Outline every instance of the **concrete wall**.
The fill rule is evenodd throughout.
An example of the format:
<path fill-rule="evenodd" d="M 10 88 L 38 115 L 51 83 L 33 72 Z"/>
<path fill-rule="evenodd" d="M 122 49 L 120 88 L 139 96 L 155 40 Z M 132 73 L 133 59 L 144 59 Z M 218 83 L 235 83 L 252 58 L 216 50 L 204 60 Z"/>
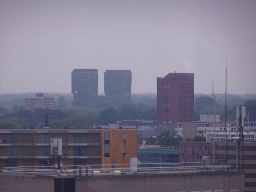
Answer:
<path fill-rule="evenodd" d="M 130 176 L 104 176 L 86 177 L 76 180 L 76 192 L 102 192 L 100 191 L 109 192 L 160 192 L 170 192 L 181 191 L 188 192 L 192 191 L 215 190 L 224 190 L 224 192 L 228 192 L 233 189 L 240 189 L 241 192 L 244 191 L 244 173 L 218 173 L 212 174 L 206 173 L 204 174 L 187 174 L 181 175 L 176 174 L 174 175 L 168 175 L 140 176 L 136 175 Z"/>
<path fill-rule="evenodd" d="M 136 175 L 127 175 L 105 176 L 92 176 L 76 178 L 76 192 L 139 192 L 170 192 L 183 191 L 185 192 L 211 190 L 224 190 L 224 192 L 229 192 L 233 189 L 238 189 L 242 192 L 244 191 L 244 173 L 228 173 L 221 172 L 217 173 L 207 173 L 179 174 L 142 176 Z M 0 176 L 0 192 L 54 192 L 54 177 L 38 177 L 40 176 L 32 177 L 12 176 L 4 175 L 4 174 Z"/>
<path fill-rule="evenodd" d="M 0 191 L 3 192 L 54 192 L 54 178 L 50 177 L 33 177 L 15 176 L 11 176 L 1 175 L 0 178 Z"/>

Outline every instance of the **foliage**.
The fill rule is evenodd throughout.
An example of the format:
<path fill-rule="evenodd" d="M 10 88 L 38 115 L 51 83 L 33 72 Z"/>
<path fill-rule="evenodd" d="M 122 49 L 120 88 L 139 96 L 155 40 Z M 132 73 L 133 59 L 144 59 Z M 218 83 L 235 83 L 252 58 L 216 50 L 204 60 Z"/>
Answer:
<path fill-rule="evenodd" d="M 188 137 L 184 140 L 187 142 L 205 142 L 206 141 L 206 137 L 202 135 L 198 135 L 193 138 L 189 137 Z"/>
<path fill-rule="evenodd" d="M 97 126 L 97 118 L 94 114 L 90 113 L 86 114 L 88 115 L 80 116 L 74 116 L 62 119 L 59 120 L 55 119 L 49 122 L 49 126 L 56 129 L 68 127 L 66 128 L 84 128 L 88 127 Z"/>
<path fill-rule="evenodd" d="M 29 128 L 29 124 L 25 121 L 27 120 L 23 118 L 19 118 L 12 117 L 8 118 L 0 119 L 0 128 L 3 129 L 24 129 Z"/>
<path fill-rule="evenodd" d="M 9 112 L 6 108 L 2 107 L 0 107 L 0 113 L 3 114 L 9 113 Z"/>
<path fill-rule="evenodd" d="M 152 135 L 146 142 L 146 144 L 151 145 L 158 145 L 166 147 L 178 147 L 180 141 L 184 140 L 183 139 L 179 134 L 178 136 L 175 132 L 165 131 L 154 137 Z"/>
<path fill-rule="evenodd" d="M 57 108 L 60 109 L 67 109 L 67 104 L 66 100 L 64 96 L 59 96 L 58 99 L 57 104 Z"/>

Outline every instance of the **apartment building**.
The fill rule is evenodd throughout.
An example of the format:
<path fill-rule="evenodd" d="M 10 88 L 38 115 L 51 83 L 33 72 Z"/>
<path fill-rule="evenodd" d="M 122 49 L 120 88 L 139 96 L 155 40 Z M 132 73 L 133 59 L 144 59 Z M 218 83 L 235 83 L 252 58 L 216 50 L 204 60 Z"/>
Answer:
<path fill-rule="evenodd" d="M 195 166 L 197 165 L 201 165 L 201 162 L 204 156 L 208 156 L 209 158 L 209 164 L 211 164 L 211 160 L 212 156 L 211 153 L 212 144 L 209 142 L 179 142 L 179 161 L 180 165 L 191 165 Z"/>
<path fill-rule="evenodd" d="M 168 73 L 164 78 L 158 77 L 157 80 L 157 101 L 158 125 L 164 122 L 179 122 L 194 121 L 194 73 Z"/>
<path fill-rule="evenodd" d="M 36 97 L 34 98 L 25 98 L 25 109 L 30 110 L 32 110 L 36 108 L 50 109 L 54 109 L 54 98 L 46 97 L 45 98 L 43 93 L 36 93 Z"/>
<path fill-rule="evenodd" d="M 62 156 L 61 158 L 64 165 L 88 165 L 113 164 L 111 163 L 122 164 L 129 163 L 129 158 L 125 158 L 125 154 L 131 157 L 137 157 L 137 130 L 127 128 L 126 130 L 114 128 L 116 129 L 7 129 L 0 129 L 0 168 L 16 166 L 36 166 L 40 167 L 54 165 L 57 163 L 57 158 L 52 156 L 50 146 L 51 148 L 50 140 L 55 137 L 62 138 Z M 109 135 L 108 139 L 105 135 Z"/>

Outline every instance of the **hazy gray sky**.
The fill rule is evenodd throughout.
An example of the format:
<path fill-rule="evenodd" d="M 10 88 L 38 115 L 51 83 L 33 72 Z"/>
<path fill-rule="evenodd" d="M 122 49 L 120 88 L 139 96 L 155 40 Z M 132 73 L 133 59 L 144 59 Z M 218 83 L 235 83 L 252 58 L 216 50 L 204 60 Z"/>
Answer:
<path fill-rule="evenodd" d="M 130 0 L 124 1 L 120 0 L 112 1 L 97 0 L 93 1 L 87 0 L 0 0 L 0 73 L 2 80 L 2 93 L 39 92 L 71 92 L 71 70 L 76 69 L 98 69 L 99 79 L 99 93 L 104 93 L 104 71 L 112 69 L 127 69 L 132 70 L 132 93 L 156 92 L 156 78 L 164 76 L 175 71 L 179 73 L 195 73 L 195 93 L 212 93 L 212 79 L 214 79 L 215 93 L 225 93 L 225 76 L 226 54 L 228 58 L 228 93 L 242 94 L 251 93 L 256 94 L 256 0 L 195 0 L 191 1 L 179 0 Z"/>

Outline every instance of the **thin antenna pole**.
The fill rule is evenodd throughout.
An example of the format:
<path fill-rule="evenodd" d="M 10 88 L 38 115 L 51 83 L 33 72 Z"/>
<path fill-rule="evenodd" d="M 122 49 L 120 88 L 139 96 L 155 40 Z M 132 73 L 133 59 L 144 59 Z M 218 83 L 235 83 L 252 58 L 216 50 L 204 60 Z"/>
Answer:
<path fill-rule="evenodd" d="M 215 140 L 216 142 L 216 137 L 217 133 L 216 128 L 216 103 L 214 91 L 214 83 L 212 78 L 212 92 L 213 106 L 213 125 L 215 133 Z"/>
<path fill-rule="evenodd" d="M 226 72 L 225 76 L 226 74 L 225 81 L 226 79 L 225 86 L 225 138 L 226 136 L 227 127 L 226 129 L 227 114 L 227 54 L 226 56 L 226 71 L 224 72 Z"/>
<path fill-rule="evenodd" d="M 227 158 L 227 125 L 226 127 L 227 121 L 226 123 L 227 119 L 227 54 L 226 57 L 226 76 L 225 81 L 226 79 L 225 86 L 225 161 Z"/>

